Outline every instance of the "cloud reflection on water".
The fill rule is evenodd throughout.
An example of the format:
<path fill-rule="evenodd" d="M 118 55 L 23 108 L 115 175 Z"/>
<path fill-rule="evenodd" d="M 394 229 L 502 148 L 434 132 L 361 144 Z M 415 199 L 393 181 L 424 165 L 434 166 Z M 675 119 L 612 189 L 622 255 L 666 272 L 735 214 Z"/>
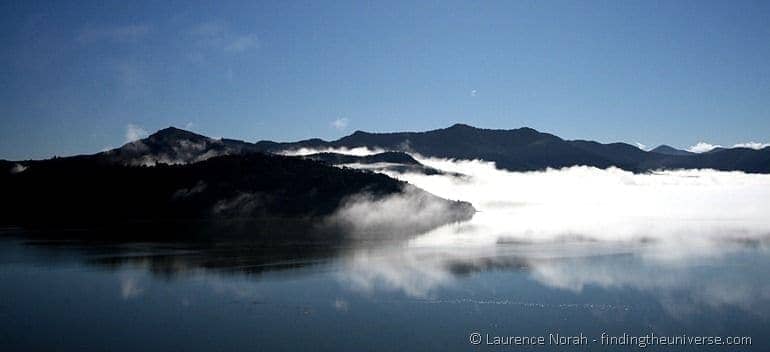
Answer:
<path fill-rule="evenodd" d="M 339 280 L 351 290 L 371 295 L 379 291 L 400 292 L 409 297 L 423 299 L 433 299 L 443 290 L 468 284 L 461 281 L 464 277 L 491 271 L 509 272 L 525 276 L 544 287 L 580 295 L 588 288 L 597 288 L 607 291 L 633 290 L 655 297 L 666 312 L 673 316 L 692 314 L 704 309 L 736 308 L 762 316 L 770 315 L 770 297 L 770 283 L 760 278 L 768 276 L 768 247 L 748 247 L 743 244 L 723 243 L 717 246 L 698 246 L 680 254 L 659 255 L 668 249 L 656 244 L 631 245 L 620 243 L 563 243 L 559 244 L 507 245 L 464 248 L 393 247 L 353 251 L 342 257 L 344 268 L 338 275 Z"/>
<path fill-rule="evenodd" d="M 729 306 L 769 316 L 767 309 L 757 309 L 770 305 L 770 285 L 756 278 L 767 276 L 770 229 L 770 209 L 764 205 L 770 197 L 770 176 L 710 170 L 681 170 L 636 174 L 615 168 L 603 169 L 582 166 L 534 172 L 510 172 L 496 168 L 494 163 L 476 160 L 448 160 L 414 156 L 425 165 L 450 173 L 442 175 L 384 172 L 444 198 L 471 202 L 479 211 L 470 221 L 443 226 L 399 245 L 353 249 L 342 255 L 343 270 L 338 275 L 339 280 L 353 290 L 370 294 L 380 290 L 401 292 L 410 297 L 432 297 L 438 290 L 456 285 L 460 276 L 491 270 L 511 270 L 522 273 L 545 287 L 580 294 L 589 286 L 609 290 L 637 290 L 657 297 L 666 311 L 674 315 L 691 313 L 706 307 L 714 309 Z M 746 264 L 749 257 L 761 261 L 755 268 Z"/>

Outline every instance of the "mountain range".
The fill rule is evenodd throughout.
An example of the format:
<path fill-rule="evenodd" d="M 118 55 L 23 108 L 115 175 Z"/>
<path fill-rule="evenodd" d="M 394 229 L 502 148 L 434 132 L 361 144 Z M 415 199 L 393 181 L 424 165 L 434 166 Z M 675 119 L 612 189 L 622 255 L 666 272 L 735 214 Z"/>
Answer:
<path fill-rule="evenodd" d="M 294 142 L 259 141 L 254 143 L 230 139 L 214 139 L 172 127 L 161 130 L 147 138 L 129 143 L 119 148 L 89 156 L 102 161 L 130 165 L 142 165 L 191 163 L 217 156 L 258 152 L 279 153 L 304 149 L 323 151 L 344 148 L 349 149 L 363 147 L 375 150 L 416 154 L 429 157 L 461 159 L 478 159 L 495 162 L 497 167 L 512 171 L 531 171 L 582 165 L 604 168 L 615 167 L 634 172 L 644 172 L 667 169 L 713 169 L 727 171 L 742 171 L 752 173 L 770 173 L 770 147 L 758 150 L 747 148 L 718 148 L 706 153 L 694 153 L 663 145 L 648 152 L 626 143 L 612 143 L 606 144 L 584 140 L 567 140 L 529 128 L 505 130 L 484 129 L 462 124 L 456 124 L 447 128 L 421 132 L 374 133 L 360 131 L 333 141 L 311 139 Z M 407 155 L 384 154 L 359 160 L 371 162 L 374 158 L 412 167 L 417 166 L 416 162 Z M 353 162 L 351 156 L 316 155 L 309 158 L 337 164 Z M 17 162 L 24 165 L 28 162 Z"/>
<path fill-rule="evenodd" d="M 606 144 L 583 140 L 565 140 L 554 135 L 527 128 L 505 130 L 483 129 L 463 124 L 456 124 L 447 128 L 423 132 L 373 133 L 359 131 L 334 141 L 312 139 L 289 143 L 262 141 L 256 143 L 257 149 L 269 152 L 306 148 L 314 149 L 366 147 L 376 149 L 414 153 L 430 157 L 462 159 L 479 159 L 496 162 L 497 167 L 512 171 L 531 171 L 580 165 L 592 166 L 601 168 L 616 167 L 637 173 L 666 169 L 701 169 L 705 168 L 728 171 L 742 171 L 752 173 L 770 173 L 770 147 L 759 150 L 744 148 L 719 149 L 706 153 L 697 154 L 662 146 L 650 151 L 645 151 L 626 143 L 612 143 Z"/>
<path fill-rule="evenodd" d="M 443 199 L 380 173 L 368 171 L 417 172 L 432 175 L 445 173 L 422 164 L 411 156 L 417 154 L 429 157 L 494 161 L 499 168 L 515 171 L 527 171 L 583 165 L 602 168 L 615 167 L 634 172 L 646 172 L 664 169 L 704 168 L 755 173 L 770 173 L 770 147 L 758 150 L 746 148 L 719 148 L 700 155 L 663 145 L 648 152 L 623 142 L 606 144 L 583 140 L 567 140 L 529 128 L 502 130 L 480 129 L 460 123 L 447 128 L 422 132 L 373 133 L 359 131 L 334 141 L 312 139 L 295 142 L 260 141 L 255 143 L 230 139 L 215 139 L 172 127 L 161 130 L 147 137 L 101 153 L 43 160 L 0 161 L 0 191 L 4 196 L 0 206 L 0 224 L 66 227 L 119 226 L 126 229 L 138 224 L 170 224 L 170 228 L 198 229 L 216 224 L 219 232 L 242 232 L 250 236 L 272 236 L 287 233 L 285 225 L 298 228 L 297 233 L 315 232 L 319 223 L 337 234 L 352 228 L 359 232 L 371 232 L 388 224 L 402 223 L 422 231 L 451 222 L 468 220 L 475 211 L 470 203 Z M 411 223 L 402 219 L 379 219 L 372 228 L 357 227 L 354 219 L 333 216 L 351 205 L 352 200 L 379 206 L 399 196 L 399 207 L 411 207 L 407 213 L 419 214 L 420 210 L 439 204 L 444 215 L 426 220 L 417 218 Z M 362 147 L 381 152 L 371 155 L 355 156 L 330 151 Z M 288 156 L 305 149 L 306 155 Z"/>

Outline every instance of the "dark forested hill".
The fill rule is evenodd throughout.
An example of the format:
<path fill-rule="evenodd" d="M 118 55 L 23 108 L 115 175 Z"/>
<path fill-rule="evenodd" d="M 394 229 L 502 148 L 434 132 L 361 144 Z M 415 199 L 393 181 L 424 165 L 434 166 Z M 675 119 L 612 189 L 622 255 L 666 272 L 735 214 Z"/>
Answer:
<path fill-rule="evenodd" d="M 144 166 L 129 166 L 108 162 L 96 157 L 61 158 L 35 162 L 24 167 L 12 162 L 0 162 L 0 192 L 3 196 L 0 212 L 0 224 L 47 225 L 61 227 L 122 226 L 126 224 L 172 222 L 189 224 L 210 221 L 270 221 L 281 218 L 296 226 L 300 221 L 315 222 L 323 220 L 345 204 L 346 199 L 363 195 L 369 200 L 377 200 L 409 193 L 416 211 L 428 202 L 437 202 L 447 207 L 446 215 L 428 222 L 430 226 L 468 219 L 474 211 L 468 203 L 444 200 L 381 174 L 334 167 L 301 158 L 255 153 L 220 156 L 192 164 Z M 252 228 L 240 228 L 245 231 L 265 232 L 265 225 Z"/>
<path fill-rule="evenodd" d="M 173 164 L 190 163 L 205 160 L 212 157 L 223 155 L 239 154 L 258 151 L 255 144 L 229 139 L 215 139 L 176 128 L 170 127 L 159 131 L 146 138 L 128 143 L 121 147 L 94 155 L 96 157 L 109 162 L 128 165 L 155 165 L 156 163 Z"/>
<path fill-rule="evenodd" d="M 668 155 L 685 156 L 694 155 L 695 153 L 683 150 L 677 149 L 667 145 L 661 145 L 651 150 L 650 151 L 650 152 Z"/>

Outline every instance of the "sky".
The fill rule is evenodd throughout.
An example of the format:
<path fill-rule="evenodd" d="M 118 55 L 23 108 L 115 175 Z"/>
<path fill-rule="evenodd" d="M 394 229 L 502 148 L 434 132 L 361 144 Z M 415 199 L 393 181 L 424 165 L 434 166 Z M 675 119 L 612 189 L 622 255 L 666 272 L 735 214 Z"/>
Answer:
<path fill-rule="evenodd" d="M 743 142 L 769 143 L 770 139 L 770 1 L 430 1 L 410 2 L 388 1 L 99 1 L 2 1 L 0 9 L 0 159 L 25 159 L 98 152 L 171 125 L 213 137 L 286 141 L 316 137 L 335 139 L 359 130 L 377 132 L 430 130 L 460 122 L 486 128 L 530 127 L 565 138 L 642 144 L 650 148 L 663 143 L 683 149 L 701 143 L 730 146 Z"/>

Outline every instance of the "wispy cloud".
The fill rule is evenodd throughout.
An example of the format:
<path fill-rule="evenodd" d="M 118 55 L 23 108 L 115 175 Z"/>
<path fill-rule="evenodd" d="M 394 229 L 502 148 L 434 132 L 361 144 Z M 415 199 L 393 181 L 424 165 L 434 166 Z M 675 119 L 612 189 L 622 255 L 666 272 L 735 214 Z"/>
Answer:
<path fill-rule="evenodd" d="M 316 148 L 302 148 L 290 150 L 286 150 L 279 152 L 279 154 L 291 156 L 301 156 L 319 153 L 335 153 L 352 155 L 359 156 L 364 156 L 377 154 L 385 152 L 386 150 L 377 148 L 371 149 L 367 147 L 343 148 L 324 148 L 320 149 Z"/>
<path fill-rule="evenodd" d="M 149 134 L 145 129 L 140 126 L 132 124 L 128 124 L 126 127 L 125 139 L 126 143 L 129 143 L 143 138 Z"/>
<path fill-rule="evenodd" d="M 135 24 L 131 25 L 117 26 L 94 28 L 86 28 L 80 31 L 76 38 L 77 41 L 81 43 L 90 43 L 102 41 L 116 41 L 120 42 L 127 41 L 135 41 L 149 34 L 151 30 L 150 26 L 143 24 Z"/>
<path fill-rule="evenodd" d="M 28 167 L 24 165 L 20 164 L 17 163 L 12 167 L 10 171 L 13 174 L 17 174 L 26 171 Z"/>
<path fill-rule="evenodd" d="M 472 97 L 476 97 L 477 95 L 477 91 L 478 90 L 474 89 L 470 91 L 469 95 Z"/>
<path fill-rule="evenodd" d="M 225 51 L 231 53 L 241 53 L 250 50 L 250 49 L 258 47 L 258 40 L 256 35 L 250 34 L 238 36 L 231 40 L 224 48 Z"/>
<path fill-rule="evenodd" d="M 736 144 L 732 147 L 739 148 L 737 147 L 743 148 L 747 148 L 759 150 L 768 147 L 770 147 L 770 143 L 764 143 L 754 142 L 753 141 L 749 142 Z"/>
<path fill-rule="evenodd" d="M 686 149 L 689 151 L 695 153 L 702 153 L 710 151 L 717 148 L 721 148 L 724 147 L 720 145 L 716 145 L 704 142 L 698 142 L 698 143 Z"/>
<path fill-rule="evenodd" d="M 221 22 L 205 22 L 197 25 L 187 31 L 188 35 L 192 37 L 192 42 L 200 48 L 219 50 L 225 53 L 232 54 L 237 54 L 246 52 L 259 47 L 259 41 L 257 35 L 253 33 L 242 33 L 234 31 L 225 23 Z M 196 53 L 191 55 L 198 58 L 201 53 Z"/>
<path fill-rule="evenodd" d="M 349 119 L 347 118 L 341 117 L 343 118 L 338 118 L 334 120 L 331 124 L 335 129 L 339 130 L 343 130 L 347 128 L 349 124 Z"/>
<path fill-rule="evenodd" d="M 717 148 L 725 148 L 724 146 L 716 144 L 712 144 L 704 142 L 700 142 L 686 149 L 689 151 L 696 153 L 701 153 L 708 152 Z M 770 143 L 763 143 L 751 141 L 747 142 L 734 144 L 731 148 L 746 148 L 758 150 L 768 147 L 770 147 Z"/>

